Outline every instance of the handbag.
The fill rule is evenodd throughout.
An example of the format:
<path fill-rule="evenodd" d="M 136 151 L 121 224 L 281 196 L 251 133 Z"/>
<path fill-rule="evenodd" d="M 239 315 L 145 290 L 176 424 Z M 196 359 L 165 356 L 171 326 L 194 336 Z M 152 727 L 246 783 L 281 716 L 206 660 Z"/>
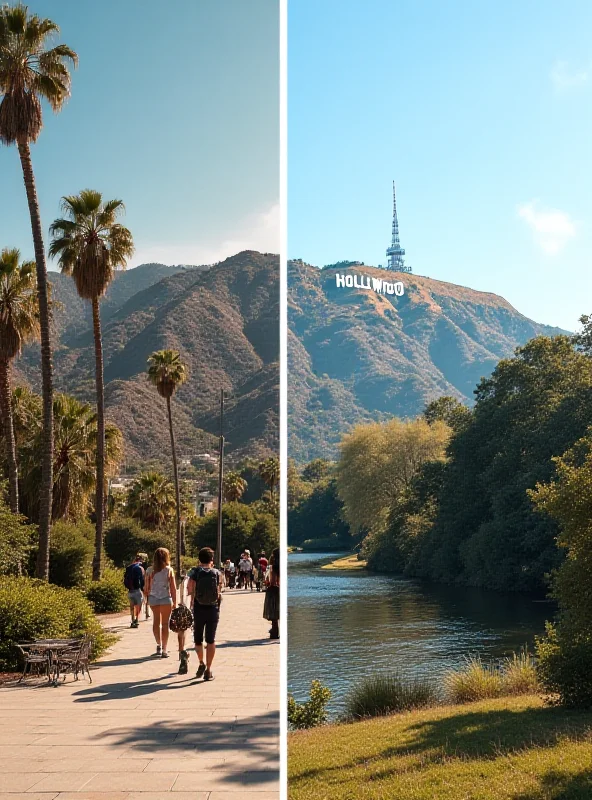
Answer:
<path fill-rule="evenodd" d="M 188 630 L 193 624 L 193 615 L 190 609 L 180 603 L 171 613 L 169 623 L 170 630 L 176 633 L 182 631 Z"/>

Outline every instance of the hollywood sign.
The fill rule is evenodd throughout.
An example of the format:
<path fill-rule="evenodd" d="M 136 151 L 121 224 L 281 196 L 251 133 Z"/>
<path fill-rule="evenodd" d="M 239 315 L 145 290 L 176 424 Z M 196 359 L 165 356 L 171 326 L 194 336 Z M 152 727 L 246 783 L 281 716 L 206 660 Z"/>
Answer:
<path fill-rule="evenodd" d="M 349 288 L 370 289 L 380 293 L 400 296 L 404 295 L 404 284 L 401 282 L 389 282 L 385 280 L 365 275 L 340 274 L 336 274 L 336 287 L 341 288 L 345 287 Z"/>

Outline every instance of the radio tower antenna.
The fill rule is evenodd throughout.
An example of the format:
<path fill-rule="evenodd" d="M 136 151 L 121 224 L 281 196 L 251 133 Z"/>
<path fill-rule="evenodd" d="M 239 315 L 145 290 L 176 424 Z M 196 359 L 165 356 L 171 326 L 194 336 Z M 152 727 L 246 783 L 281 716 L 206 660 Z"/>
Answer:
<path fill-rule="evenodd" d="M 411 273 L 411 267 L 405 265 L 404 259 L 405 251 L 400 245 L 398 221 L 396 204 L 395 183 L 393 180 L 393 209 L 392 232 L 392 237 L 391 246 L 386 251 L 388 261 L 387 268 L 389 271 L 404 272 Z"/>

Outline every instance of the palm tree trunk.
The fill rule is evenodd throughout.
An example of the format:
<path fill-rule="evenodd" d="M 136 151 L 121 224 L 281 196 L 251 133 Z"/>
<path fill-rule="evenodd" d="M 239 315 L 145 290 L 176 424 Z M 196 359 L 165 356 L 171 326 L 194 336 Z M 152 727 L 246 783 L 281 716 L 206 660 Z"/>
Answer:
<path fill-rule="evenodd" d="M 0 363 L 0 410 L 4 423 L 4 434 L 6 443 L 9 479 L 9 498 L 11 511 L 15 514 L 19 514 L 18 481 L 18 470 L 16 454 L 16 446 L 14 432 L 11 395 L 10 384 L 10 365 L 8 360 L 2 359 Z"/>
<path fill-rule="evenodd" d="M 103 358 L 99 302 L 98 297 L 94 297 L 92 301 L 92 309 L 95 352 L 97 413 L 96 481 L 96 490 L 95 513 L 96 518 L 95 553 L 93 560 L 92 573 L 93 580 L 99 580 L 101 576 L 102 547 L 103 541 L 104 507 L 105 461 L 105 430 Z"/>
<path fill-rule="evenodd" d="M 172 455 L 176 502 L 176 564 L 177 578 L 181 578 L 181 566 L 182 544 L 180 495 L 178 470 L 174 434 L 172 417 L 171 402 L 170 397 L 166 397 L 167 405 Z"/>
<path fill-rule="evenodd" d="M 18 146 L 30 215 L 35 254 L 41 340 L 41 357 L 43 416 L 43 427 L 41 477 L 39 492 L 39 545 L 36 568 L 36 577 L 49 580 L 49 554 L 51 530 L 51 512 L 53 481 L 53 393 L 52 356 L 50 326 L 50 316 L 46 264 L 39 206 L 31 158 L 29 142 L 25 140 L 18 140 Z"/>

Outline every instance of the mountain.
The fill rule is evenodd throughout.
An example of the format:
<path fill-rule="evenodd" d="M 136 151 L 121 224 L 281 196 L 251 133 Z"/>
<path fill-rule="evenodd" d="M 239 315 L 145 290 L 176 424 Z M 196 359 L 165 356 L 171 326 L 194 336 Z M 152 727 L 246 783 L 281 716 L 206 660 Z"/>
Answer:
<path fill-rule="evenodd" d="M 258 457 L 277 452 L 279 421 L 279 256 L 246 250 L 216 265 L 200 267 L 168 267 L 158 264 L 146 264 L 117 275 L 101 304 L 105 370 L 107 416 L 123 430 L 127 463 L 168 458 L 170 448 L 166 406 L 146 378 L 147 359 L 154 350 L 171 348 L 179 351 L 188 368 L 189 378 L 176 394 L 173 403 L 179 453 L 185 457 L 217 446 L 219 397 L 221 388 L 231 395 L 225 411 L 225 434 L 229 453 Z M 52 296 L 57 306 L 54 313 L 55 342 L 54 363 L 56 389 L 94 401 L 94 345 L 88 306 L 77 297 L 72 279 L 51 271 Z M 19 379 L 39 390 L 39 347 L 30 345 L 24 352 L 16 369 Z"/>
<path fill-rule="evenodd" d="M 322 269 L 299 261 L 288 262 L 288 340 L 290 456 L 300 463 L 319 457 L 335 458 L 340 437 L 355 423 L 378 420 L 394 415 L 402 417 L 416 416 L 430 400 L 448 394 L 470 405 L 475 387 L 482 376 L 489 375 L 500 359 L 511 356 L 517 347 L 536 335 L 556 335 L 565 331 L 536 323 L 521 314 L 499 296 L 416 275 L 391 273 L 363 265 Z M 336 287 L 336 274 L 362 276 L 357 285 L 371 283 L 372 278 L 404 282 L 404 296 L 377 293 L 373 289 Z"/>

